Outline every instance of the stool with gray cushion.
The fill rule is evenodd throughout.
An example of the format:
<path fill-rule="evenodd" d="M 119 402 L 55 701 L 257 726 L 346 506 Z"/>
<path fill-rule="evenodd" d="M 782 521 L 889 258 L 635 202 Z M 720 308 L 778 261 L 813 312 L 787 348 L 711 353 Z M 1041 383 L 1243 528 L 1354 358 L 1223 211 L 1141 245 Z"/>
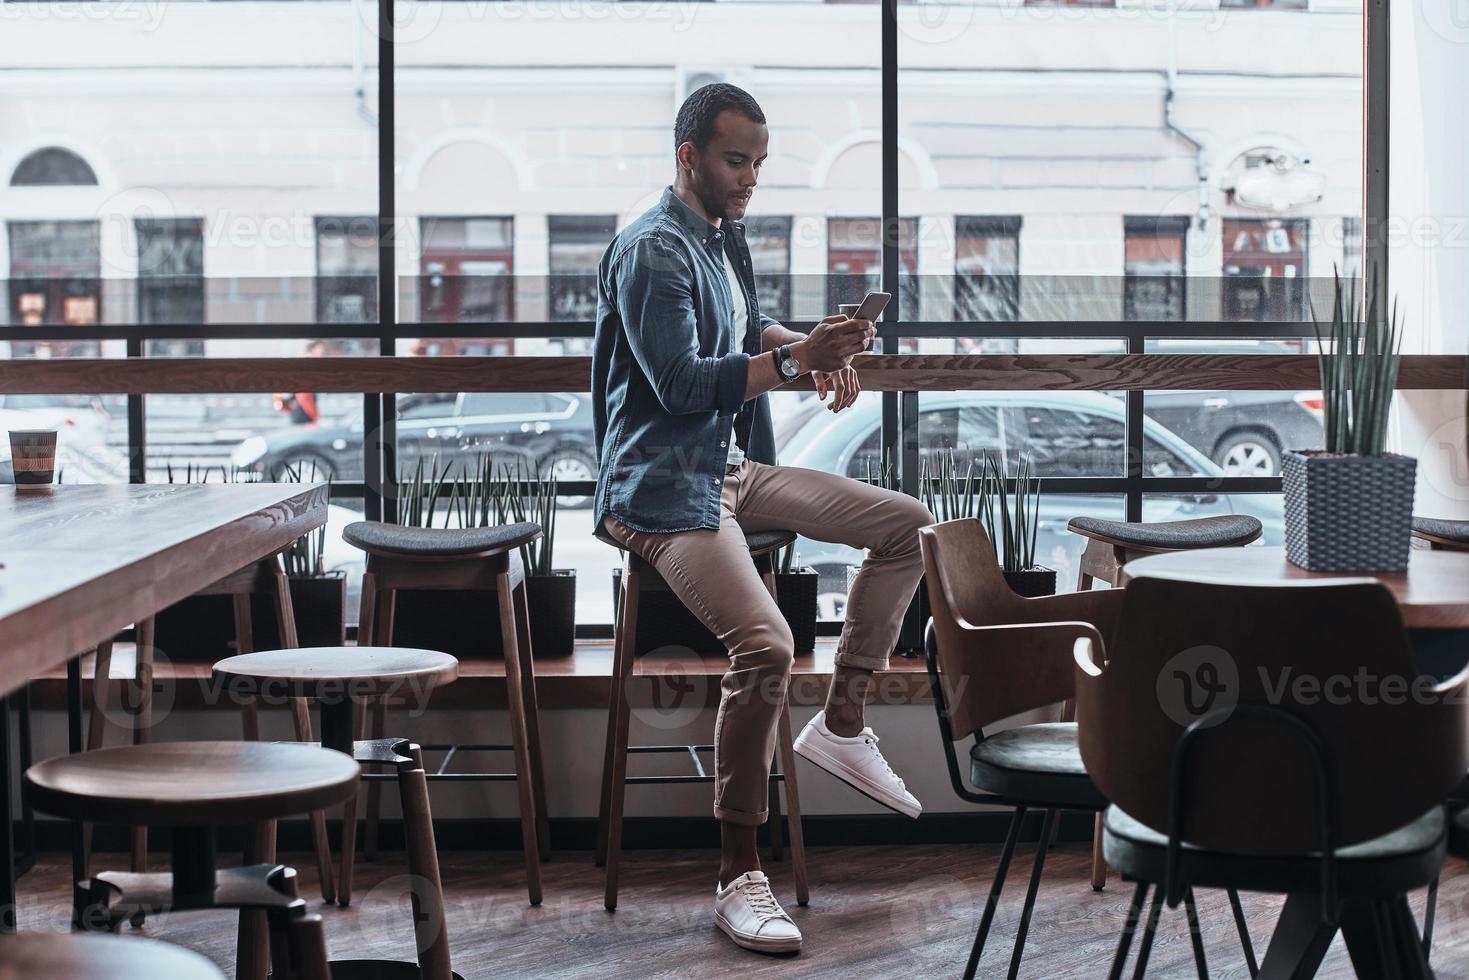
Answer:
<path fill-rule="evenodd" d="M 1246 515 L 1222 515 L 1212 517 L 1166 522 L 1128 522 L 1078 516 L 1068 521 L 1068 530 L 1089 539 L 1079 565 L 1078 591 L 1089 590 L 1096 579 L 1115 587 L 1120 568 L 1128 561 L 1146 554 L 1248 545 L 1260 537 L 1263 530 L 1260 520 Z"/>
<path fill-rule="evenodd" d="M 713 782 L 715 777 L 705 773 L 699 754 L 713 752 L 713 745 L 629 745 L 630 705 L 628 689 L 634 672 L 639 596 L 645 592 L 670 589 L 655 567 L 602 533 L 595 536 L 625 551 L 622 585 L 614 628 L 614 660 L 610 692 L 595 862 L 606 867 L 604 904 L 609 911 L 616 908 L 626 785 Z M 769 818 L 773 860 L 781 860 L 783 851 L 778 785 L 784 783 L 789 814 L 790 844 L 798 903 L 804 906 L 809 900 L 803 835 L 788 701 L 780 713 L 778 740 L 779 766 L 771 761 Z M 789 530 L 746 531 L 748 549 L 772 598 L 777 595 L 773 553 L 793 543 L 797 535 Z M 680 776 L 627 776 L 627 758 L 630 753 L 672 753 L 690 756 L 697 773 Z M 679 671 L 704 669 L 697 658 L 677 665 Z M 722 676 L 724 669 L 710 670 L 710 676 Z"/>
<path fill-rule="evenodd" d="M 1427 542 L 1432 549 L 1439 550 L 1469 551 L 1469 520 L 1457 520 L 1414 517 L 1412 521 L 1412 529 L 1414 537 Z"/>
<path fill-rule="evenodd" d="M 354 522 L 343 529 L 343 540 L 367 553 L 359 616 L 358 645 L 392 647 L 395 594 L 400 590 L 482 590 L 498 596 L 501 642 L 505 664 L 511 744 L 422 744 L 423 751 L 446 751 L 445 765 L 427 773 L 427 781 L 516 781 L 530 904 L 541 903 L 540 861 L 550 858 L 550 844 L 524 567 L 518 549 L 543 534 L 540 525 L 529 522 L 465 529 L 420 528 L 372 521 Z M 449 759 L 462 752 L 504 752 L 513 752 L 513 773 L 444 772 Z M 368 781 L 364 854 L 370 861 L 375 854 L 380 804 L 380 782 Z M 380 699 L 369 702 L 370 739 L 384 738 L 385 708 Z M 338 888 L 350 898 L 350 879 L 344 876 Z"/>
<path fill-rule="evenodd" d="M 1211 517 L 1167 522 L 1128 522 L 1078 516 L 1068 521 L 1068 529 L 1088 539 L 1080 560 L 1077 591 L 1090 591 L 1096 579 L 1114 587 L 1118 584 L 1121 567 L 1133 558 L 1156 553 L 1249 545 L 1260 537 L 1264 529 L 1258 519 L 1244 515 L 1223 515 Z M 1098 813 L 1094 830 L 1093 889 L 1100 890 L 1106 886 L 1107 872 L 1101 847 L 1102 817 Z M 1063 710 L 1063 719 L 1073 718 L 1074 706 L 1068 703 Z"/>

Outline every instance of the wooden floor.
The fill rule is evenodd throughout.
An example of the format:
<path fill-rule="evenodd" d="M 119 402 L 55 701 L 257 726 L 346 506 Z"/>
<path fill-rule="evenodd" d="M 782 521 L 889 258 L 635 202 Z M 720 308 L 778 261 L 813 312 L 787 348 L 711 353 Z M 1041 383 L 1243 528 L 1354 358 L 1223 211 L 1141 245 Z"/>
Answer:
<path fill-rule="evenodd" d="M 714 928 L 711 910 L 716 855 L 708 851 L 637 851 L 626 854 L 621 908 L 612 915 L 602 909 L 601 878 L 588 852 L 560 852 L 545 868 L 545 904 L 535 909 L 527 906 L 517 855 L 505 852 L 445 854 L 444 867 L 455 968 L 466 978 L 513 977 L 715 977 L 737 969 L 740 977 L 948 977 L 960 974 L 999 847 L 911 846 L 817 848 L 810 851 L 812 904 L 795 909 L 788 862 L 769 866 L 779 895 L 805 933 L 804 951 L 793 957 L 768 957 L 739 950 Z M 1085 846 L 1062 843 L 1052 854 L 1037 902 L 1021 978 L 1105 977 L 1130 890 L 1113 879 L 1104 893 L 1093 893 L 1088 885 Z M 394 856 L 377 864 L 359 864 L 357 899 L 351 909 L 323 908 L 333 957 L 411 957 L 408 907 L 399 887 L 403 868 Z M 1433 964 L 1441 978 L 1469 976 L 1469 865 L 1450 861 L 1440 895 Z M 155 916 L 141 932 L 200 951 L 232 973 L 235 917 L 224 912 Z M 65 930 L 68 915 L 67 860 L 50 854 L 21 882 L 20 927 L 24 931 Z M 1224 894 L 1209 892 L 1198 895 L 1212 977 L 1247 976 Z M 1003 977 L 1031 859 L 1022 844 L 980 972 L 983 977 Z M 1157 978 L 1195 975 L 1182 907 L 1164 912 L 1148 975 Z M 1245 906 L 1257 947 L 1263 943 L 1277 915 L 1278 899 L 1246 895 Z M 1320 976 L 1351 977 L 1352 969 L 1339 937 Z M 316 895 L 310 859 L 296 855 L 306 896 Z M 1412 902 L 1421 922 L 1423 893 Z"/>

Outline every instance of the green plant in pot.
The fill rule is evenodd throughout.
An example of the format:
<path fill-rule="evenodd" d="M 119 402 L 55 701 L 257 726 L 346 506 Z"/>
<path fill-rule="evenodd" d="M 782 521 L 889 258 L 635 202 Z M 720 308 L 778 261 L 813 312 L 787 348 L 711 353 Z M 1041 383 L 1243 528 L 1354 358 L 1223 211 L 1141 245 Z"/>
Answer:
<path fill-rule="evenodd" d="M 1389 312 L 1382 301 L 1376 269 L 1359 295 L 1360 282 L 1334 276 L 1333 310 L 1329 322 L 1316 321 L 1325 439 L 1323 450 L 1289 450 L 1282 457 L 1286 551 L 1290 562 L 1312 571 L 1406 571 L 1411 544 L 1411 524 L 1416 478 L 1416 459 L 1387 451 L 1387 430 L 1398 371 L 1402 333 L 1395 302 Z"/>
<path fill-rule="evenodd" d="M 1001 454 L 986 451 L 977 461 L 971 457 L 961 475 L 953 450 L 940 456 L 931 476 L 926 459 L 921 480 L 927 506 L 938 521 L 972 518 L 979 519 L 996 551 L 996 559 L 1008 584 L 1018 594 L 1029 598 L 1056 593 L 1056 570 L 1036 564 L 1035 555 L 1039 519 L 1040 489 L 1029 453 L 1020 454 L 1014 479 L 1015 493 L 1007 492 L 1007 474 Z"/>
<path fill-rule="evenodd" d="M 344 640 L 347 579 L 341 570 L 326 571 L 324 561 L 326 529 L 325 525 L 293 541 L 280 557 L 289 582 L 298 643 L 302 646 L 340 646 Z M 218 660 L 236 653 L 233 601 L 229 595 L 194 595 L 184 599 L 155 616 L 155 646 L 173 659 Z M 255 482 L 260 475 L 224 466 L 206 466 L 190 463 L 178 468 L 166 463 L 165 476 L 168 483 Z M 271 649 L 283 646 L 273 602 L 264 596 L 252 596 L 249 608 L 254 649 Z M 279 482 L 324 482 L 312 466 L 302 473 L 287 465 Z"/>
<path fill-rule="evenodd" d="M 541 525 L 542 536 L 518 549 L 524 567 L 532 650 L 535 657 L 570 656 L 574 647 L 576 579 L 575 568 L 553 568 L 553 559 L 558 509 L 558 484 L 554 478 L 540 480 L 535 468 L 518 459 L 513 463 L 496 462 L 490 454 L 480 454 L 471 465 L 441 467 L 436 456 L 426 466 L 420 457 L 410 478 L 400 479 L 399 521 L 410 526 L 475 528 L 528 521 Z M 399 594 L 395 626 L 395 643 L 439 650 L 458 656 L 499 655 L 501 648 L 498 602 L 487 601 L 482 593 L 463 590 L 424 590 Z"/>

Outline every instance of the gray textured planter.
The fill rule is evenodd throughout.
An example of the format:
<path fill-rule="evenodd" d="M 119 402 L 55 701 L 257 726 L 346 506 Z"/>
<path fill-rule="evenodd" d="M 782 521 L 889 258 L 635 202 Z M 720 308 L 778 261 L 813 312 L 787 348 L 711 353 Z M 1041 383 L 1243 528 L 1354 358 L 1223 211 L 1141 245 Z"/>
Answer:
<path fill-rule="evenodd" d="M 1395 454 L 1372 457 L 1335 455 L 1322 452 L 1287 451 L 1282 459 L 1286 551 L 1289 561 L 1310 571 L 1353 572 L 1406 571 L 1411 544 L 1411 525 L 1416 477 L 1416 459 Z"/>

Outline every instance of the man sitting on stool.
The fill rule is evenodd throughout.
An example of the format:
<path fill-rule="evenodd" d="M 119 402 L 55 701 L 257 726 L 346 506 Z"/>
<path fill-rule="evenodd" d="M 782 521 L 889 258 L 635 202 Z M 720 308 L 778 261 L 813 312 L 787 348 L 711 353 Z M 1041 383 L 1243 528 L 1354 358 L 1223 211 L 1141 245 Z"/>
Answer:
<path fill-rule="evenodd" d="M 769 768 L 793 658 L 793 634 L 750 559 L 744 531 L 780 529 L 869 551 L 850 591 L 826 705 L 796 738 L 795 751 L 879 802 L 915 818 L 922 807 L 886 763 L 862 714 L 873 671 L 884 669 L 922 572 L 917 530 L 935 520 L 918 499 L 823 471 L 777 465 L 767 392 L 808 372 L 833 413 L 852 405 L 860 389 L 851 356 L 867 348 L 876 331 L 871 321 L 829 315 L 807 335 L 787 329 L 760 312 L 742 218 L 767 155 L 768 132 L 762 110 L 748 94 L 733 85 L 713 84 L 693 92 L 680 108 L 675 125 L 676 178 L 656 205 L 619 233 L 600 260 L 592 384 L 595 440 L 600 463 L 593 531 L 644 558 L 729 650 L 730 662 L 715 726 L 715 816 L 721 822 L 722 854 L 715 904 L 717 925 L 738 945 L 767 953 L 799 950 L 801 933 L 772 896 L 756 850 L 756 828 L 766 820 Z"/>

